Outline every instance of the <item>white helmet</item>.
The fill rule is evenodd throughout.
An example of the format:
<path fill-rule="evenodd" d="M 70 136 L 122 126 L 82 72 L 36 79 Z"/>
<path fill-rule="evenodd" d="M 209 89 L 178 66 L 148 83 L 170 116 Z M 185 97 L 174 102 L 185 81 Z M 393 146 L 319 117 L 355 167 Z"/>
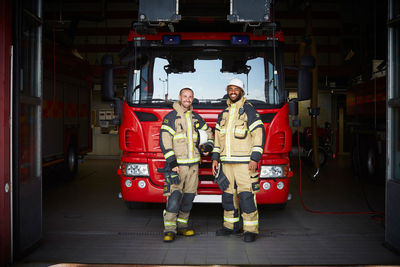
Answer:
<path fill-rule="evenodd" d="M 208 141 L 208 137 L 206 131 L 200 129 L 198 130 L 199 134 L 199 145 L 203 145 L 204 144 Z"/>
<path fill-rule="evenodd" d="M 241 80 L 237 78 L 232 78 L 234 79 L 231 79 L 227 86 L 227 88 L 231 85 L 236 86 L 242 89 L 243 91 L 244 89 L 244 85 L 242 81 L 243 80 Z"/>

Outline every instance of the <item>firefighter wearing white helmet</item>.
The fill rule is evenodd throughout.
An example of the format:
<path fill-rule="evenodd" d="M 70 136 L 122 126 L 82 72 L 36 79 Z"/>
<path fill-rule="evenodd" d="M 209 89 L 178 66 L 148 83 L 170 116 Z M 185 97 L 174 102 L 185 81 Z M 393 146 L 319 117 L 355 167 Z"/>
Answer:
<path fill-rule="evenodd" d="M 215 130 L 215 141 L 212 158 L 212 167 L 214 176 L 219 173 L 216 177 L 216 181 L 223 192 L 222 197 L 222 204 L 224 211 L 224 221 L 222 229 L 217 230 L 216 235 L 220 236 L 234 234 L 239 232 L 239 223 L 240 219 L 239 208 L 242 213 L 244 237 L 244 242 L 253 242 L 259 233 L 258 228 L 258 213 L 255 195 L 259 190 L 259 182 L 258 163 L 261 159 L 265 141 L 265 128 L 256 109 L 248 102 L 244 96 L 243 83 L 240 79 L 234 78 L 229 83 L 226 88 L 228 94 L 227 105 L 228 107 L 219 114 Z M 219 162 L 221 162 L 222 167 L 219 167 Z"/>
<path fill-rule="evenodd" d="M 204 155 L 211 153 L 213 146 L 213 135 L 211 130 L 199 114 L 193 112 L 192 104 L 194 97 L 192 88 L 183 88 L 180 92 L 178 101 L 173 104 L 173 110 L 164 117 L 160 132 L 159 141 L 162 152 L 166 160 L 166 166 L 163 170 L 165 179 L 164 192 L 164 196 L 167 196 L 167 204 L 164 213 L 164 235 L 163 240 L 166 242 L 172 242 L 177 234 L 188 236 L 194 235 L 194 230 L 188 228 L 188 220 L 193 200 L 197 191 L 198 183 L 198 166 L 200 162 L 200 153 L 199 149 L 201 137 L 199 131 L 204 131 L 207 137 L 205 142 L 202 146 Z"/>

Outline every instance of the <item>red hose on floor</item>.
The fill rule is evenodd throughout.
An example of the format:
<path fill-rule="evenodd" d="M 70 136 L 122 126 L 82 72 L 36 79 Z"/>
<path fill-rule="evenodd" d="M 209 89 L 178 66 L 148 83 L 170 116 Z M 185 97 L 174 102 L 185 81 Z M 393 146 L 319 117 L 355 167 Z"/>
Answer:
<path fill-rule="evenodd" d="M 349 211 L 339 212 L 321 211 L 317 211 L 309 209 L 305 204 L 303 200 L 302 189 L 302 174 L 301 163 L 300 144 L 300 138 L 299 127 L 297 127 L 298 150 L 299 164 L 299 176 L 300 184 L 299 188 L 300 194 L 300 200 L 303 207 L 307 212 L 319 214 L 367 214 L 380 215 L 384 215 L 384 213 L 383 212 L 369 211 Z"/>

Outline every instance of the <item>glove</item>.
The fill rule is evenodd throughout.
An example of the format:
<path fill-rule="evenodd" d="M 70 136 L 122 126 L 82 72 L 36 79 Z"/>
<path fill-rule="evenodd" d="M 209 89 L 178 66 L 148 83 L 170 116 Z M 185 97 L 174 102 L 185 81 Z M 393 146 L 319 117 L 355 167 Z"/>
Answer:
<path fill-rule="evenodd" d="M 200 150 L 200 151 L 203 155 L 203 153 L 212 152 L 213 148 L 213 147 L 212 143 L 208 142 L 199 146 Z"/>
<path fill-rule="evenodd" d="M 165 175 L 165 179 L 166 183 L 173 184 L 178 184 L 180 183 L 180 179 L 179 175 L 175 172 L 171 171 L 172 172 L 167 172 L 163 175 Z"/>
<path fill-rule="evenodd" d="M 221 191 L 225 191 L 228 187 L 230 183 L 229 181 L 223 172 L 221 168 L 222 167 L 219 167 L 218 172 L 215 177 L 215 178 L 214 182 L 217 183 Z"/>

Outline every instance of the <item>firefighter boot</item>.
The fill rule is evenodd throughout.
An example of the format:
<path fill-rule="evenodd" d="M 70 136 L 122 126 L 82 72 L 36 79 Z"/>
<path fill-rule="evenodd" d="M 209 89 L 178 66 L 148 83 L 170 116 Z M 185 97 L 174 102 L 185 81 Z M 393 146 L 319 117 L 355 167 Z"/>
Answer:
<path fill-rule="evenodd" d="M 216 232 L 216 236 L 227 236 L 233 234 L 238 234 L 240 233 L 240 229 L 232 229 L 234 230 L 224 227 L 222 228 L 217 230 Z"/>
<path fill-rule="evenodd" d="M 173 242 L 175 239 L 175 233 L 173 232 L 168 232 L 164 233 L 163 241 L 166 242 Z"/>
<path fill-rule="evenodd" d="M 254 242 L 257 236 L 257 234 L 255 233 L 249 232 L 245 232 L 244 235 L 244 242 Z"/>
<path fill-rule="evenodd" d="M 178 235 L 189 236 L 193 236 L 195 233 L 196 232 L 192 229 L 188 229 L 187 228 L 183 229 L 178 229 L 177 231 Z"/>

